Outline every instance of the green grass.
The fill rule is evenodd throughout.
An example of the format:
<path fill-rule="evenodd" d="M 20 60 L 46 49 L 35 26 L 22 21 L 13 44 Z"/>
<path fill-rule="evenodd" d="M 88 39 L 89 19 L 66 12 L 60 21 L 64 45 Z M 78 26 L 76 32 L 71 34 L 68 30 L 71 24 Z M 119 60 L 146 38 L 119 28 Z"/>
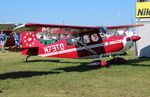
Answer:
<path fill-rule="evenodd" d="M 22 62 L 24 57 L 20 53 L 10 52 L 7 51 L 6 53 L 0 53 L 0 97 L 150 97 L 150 58 L 135 59 L 133 51 L 129 51 L 127 56 L 124 56 L 125 59 L 130 60 L 126 64 L 120 65 L 113 65 L 108 68 L 90 68 L 84 65 L 85 64 L 92 61 L 92 59 L 86 60 L 61 59 L 52 59 L 37 57 L 31 57 L 30 62 L 26 63 Z M 108 60 L 111 58 L 106 58 L 103 60 Z"/>

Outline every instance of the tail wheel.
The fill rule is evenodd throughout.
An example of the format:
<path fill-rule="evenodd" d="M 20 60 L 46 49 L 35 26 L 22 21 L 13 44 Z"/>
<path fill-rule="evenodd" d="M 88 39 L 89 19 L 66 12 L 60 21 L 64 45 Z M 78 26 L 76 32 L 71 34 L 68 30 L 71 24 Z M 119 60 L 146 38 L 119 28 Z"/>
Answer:
<path fill-rule="evenodd" d="M 28 62 L 28 58 L 31 56 L 29 54 L 24 60 L 24 62 Z"/>

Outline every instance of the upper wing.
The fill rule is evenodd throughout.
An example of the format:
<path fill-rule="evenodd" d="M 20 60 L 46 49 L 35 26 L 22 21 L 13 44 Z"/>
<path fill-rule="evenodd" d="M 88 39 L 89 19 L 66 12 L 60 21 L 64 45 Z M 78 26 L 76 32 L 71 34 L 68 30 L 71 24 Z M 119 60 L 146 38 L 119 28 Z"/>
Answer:
<path fill-rule="evenodd" d="M 145 25 L 143 24 L 135 24 L 131 25 L 126 25 L 114 26 L 107 26 L 107 29 L 117 29 L 126 28 L 139 27 Z"/>
<path fill-rule="evenodd" d="M 36 24 L 30 23 L 28 24 L 24 24 L 13 29 L 13 31 L 19 32 L 26 31 L 37 31 L 38 27 L 39 28 L 43 29 L 41 28 L 47 29 L 47 28 L 51 30 L 52 29 L 57 28 L 65 30 L 67 32 L 74 32 L 72 33 L 80 32 L 91 31 L 95 30 L 99 30 L 100 27 L 96 26 L 97 27 L 85 26 L 77 26 L 67 25 L 63 25 L 49 24 Z"/>
<path fill-rule="evenodd" d="M 43 29 L 49 30 L 50 33 L 52 33 L 52 31 L 57 30 L 58 32 L 58 28 L 61 33 L 61 31 L 67 33 L 72 32 L 73 34 L 78 33 L 88 32 L 86 31 L 90 32 L 91 31 L 96 31 L 101 30 L 103 33 L 102 27 L 98 26 L 92 26 L 94 27 L 90 26 L 80 26 L 64 25 L 48 24 L 41 24 L 27 23 L 29 24 L 24 24 L 17 27 L 12 30 L 17 32 L 28 31 L 38 31 L 36 30 L 40 28 L 41 29 L 45 28 Z M 109 29 L 107 30 L 121 29 L 126 28 L 126 29 L 130 28 L 135 27 L 143 26 L 143 24 L 137 24 L 133 25 L 128 25 L 112 26 L 106 26 L 105 28 Z"/>
<path fill-rule="evenodd" d="M 121 34 L 126 33 L 126 31 L 130 31 L 130 30 L 133 32 L 131 33 L 136 33 L 134 32 L 133 31 L 135 30 L 132 30 L 136 27 L 139 27 L 145 25 L 143 24 L 134 24 L 132 25 L 127 25 L 113 26 L 107 26 L 106 29 L 107 27 L 107 31 L 109 34 L 113 33 L 111 34 L 115 34 L 115 32 L 119 33 L 123 33 Z M 134 28 L 132 29 L 130 28 Z"/>

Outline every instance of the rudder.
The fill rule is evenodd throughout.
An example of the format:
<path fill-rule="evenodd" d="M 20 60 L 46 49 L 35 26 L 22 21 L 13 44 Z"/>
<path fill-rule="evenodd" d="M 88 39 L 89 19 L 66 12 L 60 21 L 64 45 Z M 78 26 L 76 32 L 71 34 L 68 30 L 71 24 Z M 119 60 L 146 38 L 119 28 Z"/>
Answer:
<path fill-rule="evenodd" d="M 39 47 L 41 44 L 36 35 L 35 32 L 27 31 L 23 32 L 22 32 L 21 36 L 21 40 L 22 48 L 32 48 Z"/>

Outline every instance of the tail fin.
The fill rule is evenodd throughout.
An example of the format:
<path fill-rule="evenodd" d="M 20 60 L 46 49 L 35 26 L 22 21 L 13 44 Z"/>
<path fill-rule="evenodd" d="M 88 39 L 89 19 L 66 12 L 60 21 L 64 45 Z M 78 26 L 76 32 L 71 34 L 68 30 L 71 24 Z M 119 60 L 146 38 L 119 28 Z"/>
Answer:
<path fill-rule="evenodd" d="M 30 32 L 32 31 L 28 32 L 30 31 L 24 31 L 26 32 L 22 32 L 21 37 L 22 48 L 32 48 L 39 47 L 41 44 L 36 35 L 35 36 L 35 32 Z"/>

